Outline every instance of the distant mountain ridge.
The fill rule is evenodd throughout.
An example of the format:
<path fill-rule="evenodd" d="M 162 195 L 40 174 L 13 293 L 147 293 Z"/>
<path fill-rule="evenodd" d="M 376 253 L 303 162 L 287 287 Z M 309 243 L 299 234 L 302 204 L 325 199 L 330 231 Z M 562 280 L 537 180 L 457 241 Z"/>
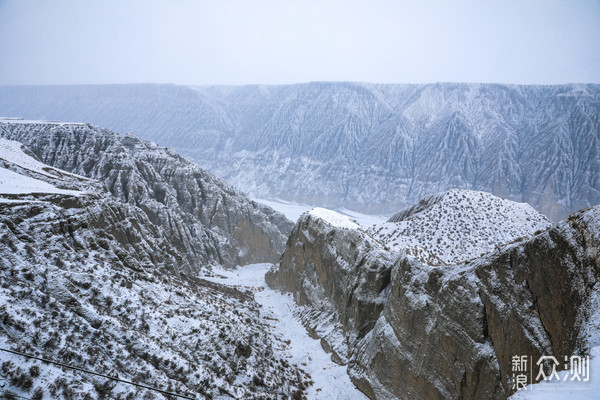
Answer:
<path fill-rule="evenodd" d="M 428 195 L 455 187 L 485 191 L 519 202 L 527 202 L 553 220 L 563 218 L 569 213 L 600 202 L 600 85 L 585 84 L 534 86 L 447 83 L 410 85 L 315 82 L 305 84 L 272 86 L 190 87 L 170 85 L 42 86 L 0 86 L 0 115 L 94 122 L 121 132 L 132 132 L 173 148 L 239 188 L 257 197 L 278 198 L 334 208 L 339 207 L 374 213 L 391 213 Z"/>

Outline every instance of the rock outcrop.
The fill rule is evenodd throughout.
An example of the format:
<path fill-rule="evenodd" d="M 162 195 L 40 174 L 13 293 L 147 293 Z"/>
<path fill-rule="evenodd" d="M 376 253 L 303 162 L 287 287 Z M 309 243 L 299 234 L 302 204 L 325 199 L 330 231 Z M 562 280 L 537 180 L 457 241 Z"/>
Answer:
<path fill-rule="evenodd" d="M 321 339 L 324 347 L 332 351 L 334 361 L 344 363 L 349 359 L 349 347 L 373 328 L 377 316 L 382 311 L 389 286 L 391 267 L 394 261 L 393 254 L 383 248 L 381 244 L 369 236 L 356 224 L 350 228 L 331 223 L 310 213 L 305 213 L 299 220 L 291 234 L 280 263 L 269 271 L 265 278 L 269 286 L 291 292 L 299 305 L 307 305 L 301 317 L 310 334 Z M 346 217 L 339 215 L 340 220 L 351 223 Z"/>
<path fill-rule="evenodd" d="M 230 186 L 208 174 L 198 166 L 185 160 L 170 149 L 158 146 L 151 142 L 143 141 L 132 135 L 122 136 L 101 128 L 85 124 L 49 123 L 5 120 L 0 122 L 0 136 L 21 142 L 43 162 L 57 168 L 101 181 L 116 200 L 136 207 L 145 214 L 149 221 L 163 231 L 164 239 L 180 254 L 186 254 L 178 261 L 179 269 L 191 272 L 198 271 L 204 266 L 219 264 L 230 266 L 259 262 L 276 261 L 283 250 L 285 241 L 293 225 L 283 215 L 265 206 L 252 201 Z"/>
<path fill-rule="evenodd" d="M 600 206 L 577 212 L 548 230 L 535 233 L 514 243 L 499 243 L 485 255 L 469 262 L 450 266 L 431 266 L 402 251 L 390 252 L 360 227 L 337 226 L 308 213 L 301 218 L 292 232 L 281 260 L 267 275 L 267 283 L 273 287 L 292 292 L 299 303 L 305 305 L 303 320 L 307 329 L 323 339 L 324 347 L 334 350 L 333 359 L 348 365 L 348 372 L 356 385 L 372 399 L 414 398 L 419 399 L 470 399 L 487 398 L 504 399 L 514 391 L 511 370 L 511 356 L 529 355 L 536 361 L 540 355 L 554 355 L 560 360 L 565 356 L 590 351 L 585 335 L 593 311 L 592 294 L 600 290 Z"/>

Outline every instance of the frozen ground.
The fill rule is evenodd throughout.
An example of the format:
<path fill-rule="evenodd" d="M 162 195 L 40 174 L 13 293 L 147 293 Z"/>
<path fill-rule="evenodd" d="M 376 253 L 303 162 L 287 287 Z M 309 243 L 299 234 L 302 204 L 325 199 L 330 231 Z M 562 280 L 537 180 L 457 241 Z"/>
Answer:
<path fill-rule="evenodd" d="M 297 308 L 290 295 L 277 292 L 267 287 L 263 277 L 272 264 L 251 264 L 231 271 L 219 269 L 213 271 L 218 275 L 222 275 L 222 278 L 206 278 L 214 281 L 234 286 L 246 286 L 254 289 L 256 301 L 262 306 L 260 315 L 264 322 L 270 325 L 274 335 L 290 343 L 284 348 L 274 349 L 275 352 L 279 352 L 281 357 L 288 357 L 290 364 L 296 364 L 310 374 L 314 384 L 307 389 L 307 399 L 335 399 L 339 400 L 368 399 L 351 382 L 346 372 L 346 368 L 331 361 L 330 355 L 323 350 L 319 341 L 309 337 L 305 329 L 294 315 Z"/>

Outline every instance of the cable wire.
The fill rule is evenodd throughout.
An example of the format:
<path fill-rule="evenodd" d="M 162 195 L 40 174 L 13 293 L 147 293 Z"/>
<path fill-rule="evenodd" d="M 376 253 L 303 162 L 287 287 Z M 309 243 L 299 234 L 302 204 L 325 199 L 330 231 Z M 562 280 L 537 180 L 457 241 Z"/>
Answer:
<path fill-rule="evenodd" d="M 78 367 L 73 366 L 59 362 L 16 351 L 2 348 L 0 350 L 6 352 L 33 359 L 39 360 L 43 362 L 58 365 L 67 368 L 90 374 L 98 376 L 131 385 L 158 392 L 162 394 L 169 395 L 181 398 L 192 400 L 196 400 L 196 397 L 189 397 L 189 396 L 163 390 L 146 385 L 133 382 L 121 379 L 120 378 L 98 373 Z"/>

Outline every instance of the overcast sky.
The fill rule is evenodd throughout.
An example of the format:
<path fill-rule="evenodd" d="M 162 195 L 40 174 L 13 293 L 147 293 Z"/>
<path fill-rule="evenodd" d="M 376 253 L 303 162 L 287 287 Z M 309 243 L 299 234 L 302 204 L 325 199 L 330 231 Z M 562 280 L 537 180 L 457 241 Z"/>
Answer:
<path fill-rule="evenodd" d="M 600 83 L 600 0 L 488 0 L 458 1 L 346 0 L 342 1 L 230 0 L 201 1 L 183 0 L 0 0 L 0 84 L 136 83 L 141 82 L 192 84 L 271 84 L 316 81 L 349 81 L 419 83 L 444 81 L 522 83 L 562 83 L 573 82 Z"/>

